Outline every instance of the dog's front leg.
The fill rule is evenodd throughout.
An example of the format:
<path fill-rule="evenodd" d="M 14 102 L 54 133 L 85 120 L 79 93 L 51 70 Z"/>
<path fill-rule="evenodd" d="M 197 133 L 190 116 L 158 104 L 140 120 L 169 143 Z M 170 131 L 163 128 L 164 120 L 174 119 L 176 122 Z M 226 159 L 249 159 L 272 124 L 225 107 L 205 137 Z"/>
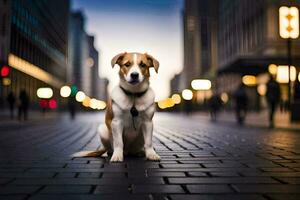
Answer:
<path fill-rule="evenodd" d="M 113 119 L 111 124 L 112 128 L 113 144 L 113 154 L 110 161 L 113 162 L 122 162 L 123 160 L 123 140 L 122 136 L 123 132 L 123 120 L 117 117 Z"/>
<path fill-rule="evenodd" d="M 152 144 L 153 130 L 153 124 L 152 120 L 148 120 L 143 123 L 143 125 L 142 129 L 144 140 L 144 145 L 146 158 L 149 160 L 158 161 L 160 160 L 160 157 L 155 151 Z"/>

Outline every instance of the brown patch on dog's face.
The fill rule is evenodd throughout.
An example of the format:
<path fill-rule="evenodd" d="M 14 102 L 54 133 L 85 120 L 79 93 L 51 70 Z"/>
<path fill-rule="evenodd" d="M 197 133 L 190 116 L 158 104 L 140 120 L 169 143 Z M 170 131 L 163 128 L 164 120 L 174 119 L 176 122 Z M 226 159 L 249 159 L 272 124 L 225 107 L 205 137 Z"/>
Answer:
<path fill-rule="evenodd" d="M 154 67 L 157 73 L 159 64 L 157 60 L 156 60 L 151 56 L 147 54 L 135 53 L 128 53 L 124 52 L 126 53 L 119 54 L 113 58 L 112 62 L 112 66 L 116 65 L 117 63 L 120 67 L 119 74 L 121 78 L 131 84 L 137 84 L 141 82 L 146 78 L 150 78 L 150 67 Z"/>

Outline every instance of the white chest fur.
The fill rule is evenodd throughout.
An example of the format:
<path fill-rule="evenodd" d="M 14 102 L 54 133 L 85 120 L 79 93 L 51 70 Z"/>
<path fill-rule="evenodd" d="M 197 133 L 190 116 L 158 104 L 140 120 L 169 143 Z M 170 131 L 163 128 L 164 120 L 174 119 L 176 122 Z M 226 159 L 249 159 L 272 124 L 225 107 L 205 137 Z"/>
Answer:
<path fill-rule="evenodd" d="M 124 144 L 126 147 L 126 143 L 130 143 L 141 137 L 142 133 L 143 124 L 151 121 L 155 110 L 154 97 L 154 92 L 150 87 L 147 91 L 143 96 L 139 97 L 128 95 L 127 96 L 118 85 L 112 92 L 111 97 L 113 101 L 113 106 L 112 108 L 114 117 L 113 119 L 122 121 L 123 132 Z M 133 117 L 129 110 L 134 106 L 138 112 L 138 116 Z"/>

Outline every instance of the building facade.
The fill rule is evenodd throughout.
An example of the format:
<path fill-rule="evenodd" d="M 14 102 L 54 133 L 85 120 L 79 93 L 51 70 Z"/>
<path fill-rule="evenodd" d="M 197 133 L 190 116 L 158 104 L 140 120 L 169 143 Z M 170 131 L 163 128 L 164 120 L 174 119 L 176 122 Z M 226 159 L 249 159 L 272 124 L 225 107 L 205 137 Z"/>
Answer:
<path fill-rule="evenodd" d="M 87 95 L 91 95 L 91 69 L 89 61 L 89 49 L 88 36 L 85 30 L 85 20 L 83 14 L 79 10 L 75 12 L 71 13 L 70 17 L 69 36 L 69 62 L 68 70 L 67 74 L 69 83 L 76 86 L 79 90 L 83 91 Z"/>
<path fill-rule="evenodd" d="M 94 45 L 94 36 L 88 36 L 89 55 L 88 62 L 88 66 L 91 67 L 91 96 L 94 98 L 105 101 L 106 99 L 107 88 L 108 82 L 106 79 L 100 78 L 99 73 L 99 54 Z"/>
<path fill-rule="evenodd" d="M 24 89 L 29 95 L 31 101 L 35 106 L 38 101 L 36 92 L 39 87 L 51 87 L 54 91 L 54 97 L 58 97 L 59 93 L 59 89 L 66 81 L 67 54 L 68 44 L 68 29 L 69 1 L 51 0 L 0 0 L 0 33 L 0 59 L 1 67 L 5 65 L 10 68 L 10 72 L 7 78 L 1 82 L 0 88 L 2 104 L 7 94 L 12 91 L 17 97 L 21 89 Z"/>
<path fill-rule="evenodd" d="M 192 80 L 198 78 L 207 78 L 214 79 L 217 66 L 217 26 L 218 4 L 218 0 L 186 0 L 184 4 L 184 67 L 180 79 L 180 89 L 189 88 Z"/>
<path fill-rule="evenodd" d="M 270 64 L 283 65 L 287 65 L 287 40 L 280 37 L 279 32 L 279 8 L 282 6 L 296 6 L 300 9 L 300 0 L 291 1 L 275 0 L 271 1 L 265 0 L 258 0 L 255 4 L 250 0 L 245 0 L 241 1 L 237 0 L 223 0 L 220 1 L 218 41 L 219 51 L 218 55 L 219 65 L 218 69 L 221 79 L 220 85 L 225 85 L 221 82 L 229 82 L 235 78 L 232 77 L 239 75 L 239 76 L 248 74 L 253 75 L 258 75 L 268 72 L 268 67 Z M 300 39 L 292 40 L 292 48 L 293 64 L 299 67 L 300 61 Z M 234 85 L 226 85 L 227 88 L 219 88 L 225 90 L 234 89 Z M 237 85 L 236 81 L 231 81 L 233 84 Z"/>

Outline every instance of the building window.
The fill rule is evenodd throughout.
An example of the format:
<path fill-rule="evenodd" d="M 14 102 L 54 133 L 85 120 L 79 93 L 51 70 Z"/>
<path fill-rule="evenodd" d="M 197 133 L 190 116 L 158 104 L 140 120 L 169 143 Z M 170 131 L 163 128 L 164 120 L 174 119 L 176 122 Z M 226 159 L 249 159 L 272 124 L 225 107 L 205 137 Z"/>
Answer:
<path fill-rule="evenodd" d="M 1 30 L 2 28 L 1 32 L 2 36 L 5 36 L 6 30 L 6 22 L 7 24 L 6 20 L 7 16 L 6 18 L 6 14 L 3 14 L 2 19 L 2 25 Z"/>

